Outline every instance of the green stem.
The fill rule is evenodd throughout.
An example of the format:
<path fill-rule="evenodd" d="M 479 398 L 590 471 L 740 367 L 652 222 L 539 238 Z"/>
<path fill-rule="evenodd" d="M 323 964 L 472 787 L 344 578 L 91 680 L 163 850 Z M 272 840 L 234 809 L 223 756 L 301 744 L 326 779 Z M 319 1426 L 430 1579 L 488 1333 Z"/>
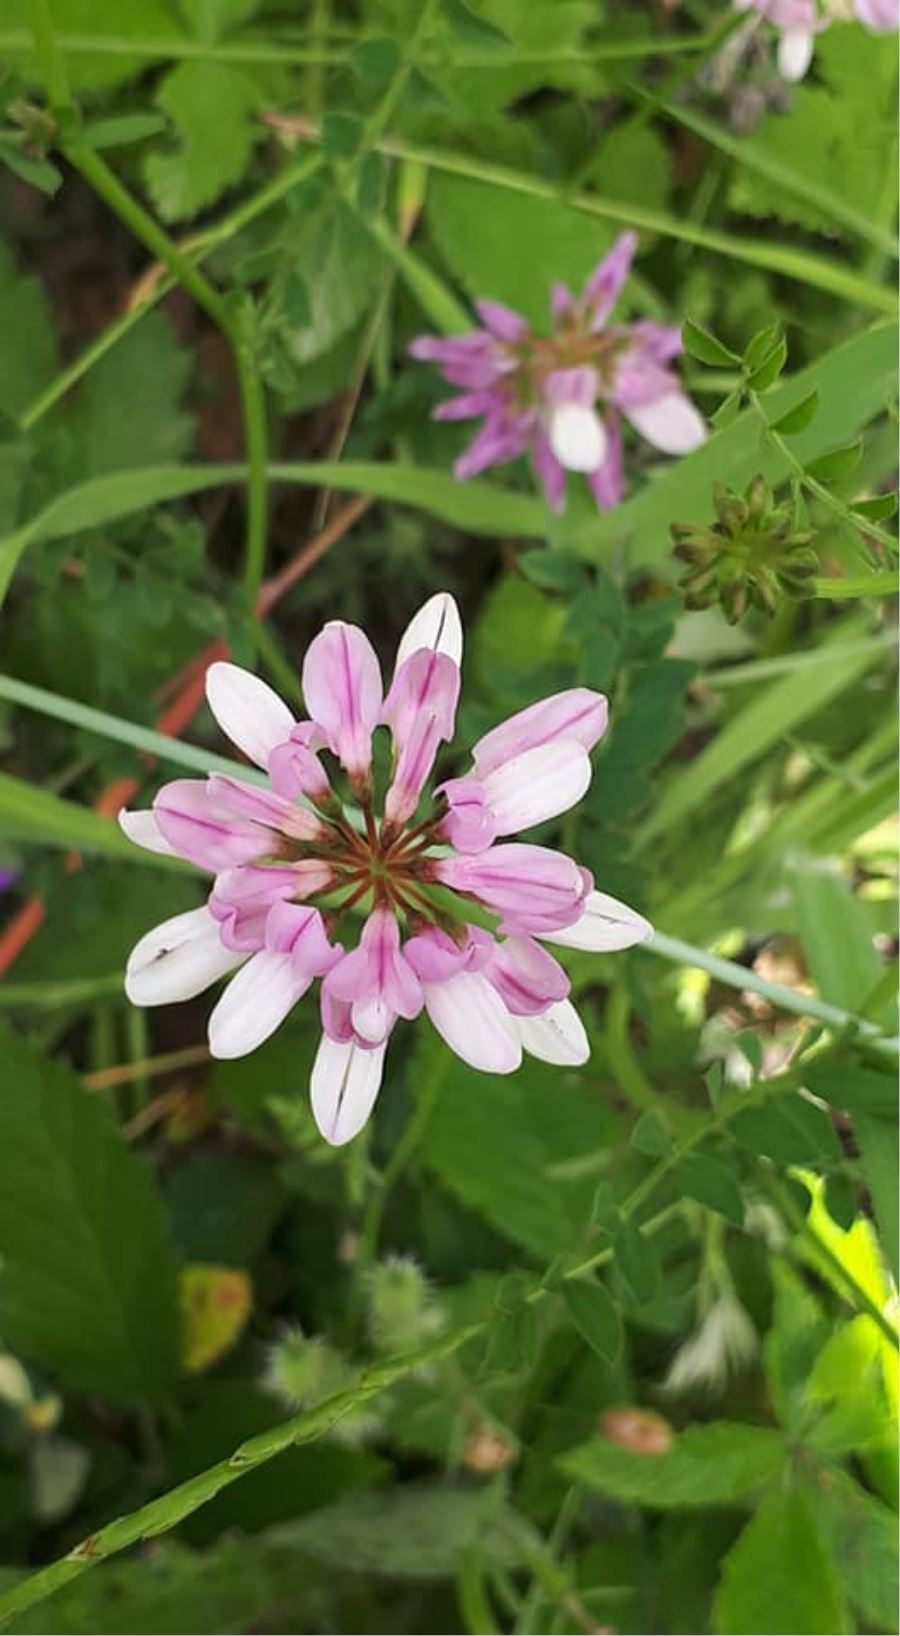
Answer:
<path fill-rule="evenodd" d="M 452 1059 L 449 1051 L 443 1049 L 436 1057 L 432 1070 L 421 1089 L 416 1106 L 399 1142 L 394 1149 L 376 1188 L 371 1194 L 363 1220 L 357 1265 L 362 1271 L 370 1266 L 377 1252 L 379 1235 L 388 1197 L 412 1159 L 421 1142 Z"/>
<path fill-rule="evenodd" d="M 764 1177 L 764 1186 L 779 1210 L 800 1240 L 808 1243 L 817 1258 L 826 1263 L 838 1285 L 843 1287 L 845 1300 L 859 1311 L 865 1313 L 876 1325 L 895 1350 L 900 1350 L 900 1337 L 881 1309 L 864 1288 L 857 1281 L 850 1268 L 845 1265 L 819 1235 L 789 1191 L 772 1172 Z"/>
<path fill-rule="evenodd" d="M 245 335 L 239 320 L 233 319 L 224 300 L 206 276 L 133 197 L 80 130 L 68 86 L 64 64 L 55 39 L 49 0 L 30 0 L 35 43 L 52 110 L 61 116 L 57 145 L 73 167 L 139 241 L 143 243 L 188 292 L 228 340 L 234 356 L 243 420 L 247 466 L 247 518 L 244 581 L 244 598 L 250 618 L 254 616 L 256 599 L 264 570 L 267 510 L 267 435 L 264 397 L 250 336 Z"/>
<path fill-rule="evenodd" d="M 764 405 L 757 392 L 750 392 L 748 396 L 750 404 L 758 418 L 771 445 L 780 455 L 804 489 L 818 499 L 829 511 L 857 534 L 863 534 L 885 546 L 893 555 L 897 548 L 897 540 L 873 521 L 869 521 L 855 512 L 821 483 L 811 476 L 787 442 L 770 424 Z"/>

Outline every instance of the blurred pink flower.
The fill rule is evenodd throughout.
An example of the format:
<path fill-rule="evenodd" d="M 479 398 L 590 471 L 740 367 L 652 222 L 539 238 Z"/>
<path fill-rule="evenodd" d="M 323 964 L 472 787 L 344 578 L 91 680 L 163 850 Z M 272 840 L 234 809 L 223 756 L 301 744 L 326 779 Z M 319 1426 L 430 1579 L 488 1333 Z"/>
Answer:
<path fill-rule="evenodd" d="M 818 0 L 753 0 L 734 0 L 737 9 L 754 11 L 779 31 L 777 54 L 779 73 L 788 82 L 797 82 L 805 77 L 813 57 L 815 36 L 828 28 L 833 21 L 851 20 L 854 15 L 873 32 L 887 32 L 900 28 L 900 0 Z"/>
<path fill-rule="evenodd" d="M 483 425 L 454 466 L 459 480 L 527 454 L 553 511 L 564 506 L 566 471 L 583 473 L 599 508 L 614 509 L 624 495 L 621 419 L 623 415 L 644 439 L 665 453 L 679 455 L 696 448 L 707 436 L 703 421 L 669 365 L 682 347 L 680 330 L 649 321 L 612 325 L 607 322 L 629 272 L 637 241 L 633 233 L 622 234 L 575 298 L 563 284 L 554 285 L 551 298 L 553 330 L 549 339 L 535 334 L 519 314 L 493 301 L 475 302 L 482 328 L 451 338 L 420 337 L 410 345 L 413 358 L 438 365 L 445 380 L 461 392 L 438 406 L 433 417 L 440 420 L 483 419 Z"/>
<path fill-rule="evenodd" d="M 652 934 L 647 920 L 594 888 L 591 875 L 563 854 L 541 846 L 494 840 L 558 815 L 582 797 L 590 779 L 589 753 L 606 729 L 607 709 L 603 696 L 579 687 L 534 704 L 484 736 L 474 747 L 470 772 L 436 790 L 425 817 L 415 820 L 439 746 L 453 736 L 462 654 L 462 626 L 452 596 L 439 593 L 416 614 L 402 640 L 386 698 L 377 657 L 362 630 L 335 620 L 324 627 L 306 653 L 301 679 L 310 720 L 300 721 L 263 681 L 234 665 L 216 662 L 207 673 L 207 697 L 216 720 L 240 750 L 268 774 L 268 787 L 225 775 L 176 780 L 160 789 L 150 810 L 120 813 L 124 832 L 140 846 L 184 857 L 214 876 L 207 904 L 155 927 L 138 942 L 127 963 L 125 989 L 134 1005 L 155 1006 L 190 998 L 235 971 L 209 1017 L 209 1044 L 216 1058 L 244 1056 L 267 1039 L 316 980 L 321 980 L 322 1037 L 311 1076 L 312 1108 L 321 1133 L 334 1145 L 349 1141 L 366 1123 L 380 1086 L 386 1044 L 398 1018 L 412 1019 L 424 1010 L 450 1047 L 472 1067 L 499 1074 L 516 1070 L 524 1050 L 551 1062 L 578 1066 L 589 1054 L 585 1031 L 568 997 L 569 979 L 541 941 L 602 952 L 626 948 Z M 394 759 L 381 817 L 374 811 L 371 736 L 381 725 L 391 728 Z M 466 899 L 500 919 L 496 935 L 467 920 Z M 353 931 L 352 909 L 367 909 L 356 946 L 347 951 L 336 933 Z M 346 775 L 343 798 L 333 785 L 323 755 L 334 757 Z"/>

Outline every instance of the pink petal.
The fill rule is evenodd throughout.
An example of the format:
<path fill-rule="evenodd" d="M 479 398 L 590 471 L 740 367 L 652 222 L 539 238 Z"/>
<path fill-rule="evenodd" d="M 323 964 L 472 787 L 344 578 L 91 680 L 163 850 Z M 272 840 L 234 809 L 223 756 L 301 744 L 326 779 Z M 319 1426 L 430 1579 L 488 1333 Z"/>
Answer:
<path fill-rule="evenodd" d="M 369 1118 L 380 1088 L 385 1048 L 383 1044 L 367 1051 L 352 1042 L 340 1044 L 323 1034 L 314 1064 L 311 1079 L 311 1104 L 317 1127 L 326 1141 L 335 1146 L 343 1145 L 357 1135 Z"/>
<path fill-rule="evenodd" d="M 585 891 L 582 875 L 577 865 L 565 855 L 543 847 L 519 843 L 497 845 L 478 855 L 453 857 L 437 860 L 434 865 L 435 877 L 454 889 L 472 894 L 492 910 L 505 918 L 516 931 L 546 930 L 551 927 L 566 927 L 578 918 Z"/>
<path fill-rule="evenodd" d="M 589 752 L 605 733 L 608 720 L 608 702 L 604 695 L 585 688 L 575 688 L 550 696 L 519 712 L 482 737 L 473 748 L 473 759 L 478 777 L 483 779 L 497 767 L 526 751 L 560 738 L 574 739 Z"/>
<path fill-rule="evenodd" d="M 570 991 L 570 982 L 564 970 L 552 956 L 530 937 L 515 937 L 505 939 L 496 944 L 486 969 L 486 975 L 503 999 L 508 1011 L 517 1016 L 532 1016 L 546 1011 L 552 1004 L 565 998 Z"/>
<path fill-rule="evenodd" d="M 681 455 L 691 452 L 705 442 L 708 435 L 706 426 L 692 402 L 681 391 L 674 391 L 652 403 L 626 410 L 628 418 L 639 433 L 655 447 L 668 454 Z"/>
<path fill-rule="evenodd" d="M 329 782 L 316 751 L 325 746 L 326 739 L 314 722 L 303 722 L 295 726 L 288 741 L 276 747 L 269 756 L 268 771 L 273 788 L 278 795 L 292 801 L 304 796 L 321 804 L 328 801 L 331 794 Z"/>
<path fill-rule="evenodd" d="M 212 802 L 223 810 L 240 818 L 299 840 L 312 842 L 322 839 L 326 832 L 324 825 L 314 814 L 268 789 L 250 785 L 228 775 L 212 774 L 207 778 L 207 786 Z"/>
<path fill-rule="evenodd" d="M 653 928 L 649 921 L 620 901 L 600 891 L 591 891 L 586 897 L 580 917 L 565 929 L 547 934 L 550 940 L 562 946 L 592 952 L 612 952 L 624 949 L 645 941 L 653 935 Z"/>
<path fill-rule="evenodd" d="M 422 1008 L 422 989 L 417 975 L 401 950 L 399 927 L 393 913 L 384 907 L 372 911 L 364 925 L 359 946 L 340 960 L 327 975 L 323 987 L 334 999 L 352 1002 L 352 1020 L 354 1029 L 366 1039 L 383 1040 L 397 1015 L 412 1020 Z"/>
<path fill-rule="evenodd" d="M 222 730 L 240 750 L 264 770 L 271 752 L 278 744 L 288 738 L 294 725 L 294 718 L 287 706 L 265 682 L 251 673 L 229 662 L 217 661 L 210 666 L 206 674 L 206 693 L 209 707 Z"/>
<path fill-rule="evenodd" d="M 216 1059 L 233 1059 L 252 1052 L 275 1032 L 294 1005 L 308 989 L 313 979 L 311 975 L 298 975 L 289 954 L 279 954 L 265 950 L 253 955 L 231 981 L 217 1003 L 209 1019 L 208 1030 L 210 1053 Z"/>
<path fill-rule="evenodd" d="M 528 750 L 493 769 L 483 780 L 485 802 L 494 820 L 498 836 L 511 834 L 548 820 L 568 810 L 582 798 L 590 784 L 592 770 L 588 752 L 575 740 L 559 739 Z"/>
<path fill-rule="evenodd" d="M 536 431 L 531 452 L 531 460 L 534 471 L 542 487 L 547 505 L 555 513 L 561 513 L 564 508 L 566 477 L 565 469 L 553 452 L 545 431 L 542 427 Z"/>
<path fill-rule="evenodd" d="M 464 928 L 465 936 L 463 943 L 457 942 L 439 927 L 428 927 L 408 940 L 404 946 L 404 954 L 423 984 L 442 982 L 461 971 L 482 969 L 489 961 L 495 940 L 479 928 L 469 925 Z"/>
<path fill-rule="evenodd" d="M 344 952 L 342 945 L 330 943 L 321 913 L 317 909 L 291 902 L 278 902 L 268 912 L 266 922 L 266 945 L 273 952 L 290 956 L 295 971 L 314 977 L 322 977 L 337 964 Z"/>
<path fill-rule="evenodd" d="M 432 767 L 439 745 L 453 736 L 456 706 L 460 687 L 459 667 L 447 654 L 420 648 L 403 661 L 396 673 L 382 713 L 382 720 L 391 726 L 396 760 L 393 781 L 387 795 L 385 809 L 388 820 L 402 822 L 412 815 Z"/>
<path fill-rule="evenodd" d="M 425 985 L 425 1006 L 431 1022 L 450 1048 L 470 1067 L 489 1073 L 504 1074 L 514 1072 L 520 1066 L 522 1050 L 517 1031 L 499 994 L 481 973 L 462 971 L 443 982 Z"/>
<path fill-rule="evenodd" d="M 528 1053 L 544 1061 L 561 1066 L 582 1066 L 590 1057 L 590 1045 L 580 1017 L 569 1000 L 564 998 L 539 1015 L 517 1017 L 516 1021 L 522 1044 Z"/>
<path fill-rule="evenodd" d="M 170 918 L 145 934 L 134 947 L 126 965 L 125 991 L 131 1003 L 143 1007 L 167 1004 L 193 998 L 234 967 L 242 957 L 222 945 L 216 921 L 205 906 Z"/>
<path fill-rule="evenodd" d="M 449 780 L 436 789 L 435 796 L 442 796 L 449 806 L 441 824 L 441 832 L 456 850 L 467 853 L 482 852 L 491 845 L 498 833 L 495 820 L 486 803 L 484 787 L 479 780 L 470 777 Z"/>
<path fill-rule="evenodd" d="M 215 885 L 215 896 L 224 904 L 239 908 L 268 908 L 284 898 L 301 899 L 326 890 L 334 883 L 334 871 L 326 862 L 317 860 L 304 860 L 289 866 L 248 866 L 227 870 L 218 876 Z"/>
<path fill-rule="evenodd" d="M 602 327 L 616 302 L 629 273 L 638 242 L 637 235 L 632 232 L 626 232 L 618 237 L 609 253 L 599 264 L 586 284 L 582 299 L 585 306 L 590 309 L 591 327 L 596 330 Z"/>
<path fill-rule="evenodd" d="M 607 438 L 606 459 L 598 470 L 587 475 L 587 483 L 599 508 L 604 511 L 611 510 L 620 504 L 625 492 L 623 465 L 623 447 L 620 420 L 616 411 L 609 411 L 606 422 Z"/>
<path fill-rule="evenodd" d="M 214 872 L 252 861 L 273 851 L 273 837 L 265 828 L 230 815 L 214 797 L 204 781 L 183 779 L 164 785 L 155 797 L 153 811 L 160 832 L 176 853 L 203 868 Z"/>
<path fill-rule="evenodd" d="M 500 303 L 488 300 L 479 300 L 474 303 L 476 312 L 485 328 L 497 339 L 505 343 L 514 343 L 524 338 L 528 333 L 528 326 L 526 321 L 520 314 Z"/>
<path fill-rule="evenodd" d="M 353 778 L 360 779 L 367 776 L 371 760 L 371 736 L 379 718 L 383 698 L 380 670 L 376 655 L 365 634 L 355 626 L 334 620 L 328 623 L 312 643 L 305 656 L 302 674 L 303 693 L 310 715 L 326 734 L 329 745 Z"/>

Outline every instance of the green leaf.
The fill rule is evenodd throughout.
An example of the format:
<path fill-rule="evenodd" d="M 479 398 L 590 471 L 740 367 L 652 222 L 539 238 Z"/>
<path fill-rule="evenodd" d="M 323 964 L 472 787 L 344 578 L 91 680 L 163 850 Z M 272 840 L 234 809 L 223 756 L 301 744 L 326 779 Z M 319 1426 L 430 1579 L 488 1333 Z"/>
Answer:
<path fill-rule="evenodd" d="M 161 313 L 153 312 L 98 362 L 83 384 L 72 421 L 72 434 L 75 440 L 74 465 L 83 479 L 132 468 L 163 464 L 184 455 L 191 435 L 191 423 L 180 407 L 192 367 L 192 354 L 179 345 L 170 324 Z"/>
<path fill-rule="evenodd" d="M 685 352 L 699 361 L 712 367 L 731 368 L 740 363 L 739 357 L 694 320 L 686 318 L 682 330 L 682 337 Z"/>
<path fill-rule="evenodd" d="M 440 1042 L 423 1042 L 420 1077 L 441 1074 L 441 1084 L 421 1142 L 424 1162 L 454 1194 L 506 1236 L 545 1263 L 559 1253 L 570 1250 L 588 1219 L 596 1179 L 577 1168 L 573 1177 L 566 1174 L 568 1164 L 606 1145 L 615 1121 L 578 1078 L 529 1059 L 515 1077 L 485 1076 L 466 1067 Z"/>
<path fill-rule="evenodd" d="M 115 40 L 115 49 L 65 52 L 67 76 L 73 91 L 93 91 L 114 86 L 146 72 L 148 60 L 165 61 L 169 45 L 177 46 L 184 38 L 174 5 L 165 0 L 54 0 L 52 11 L 53 25 L 60 35 L 70 34 L 85 39 L 106 37 Z M 4 0 L 2 18 L 5 28 L 22 29 L 31 40 L 31 9 L 29 0 Z M 26 47 L 20 64 L 31 84 L 45 90 L 42 66 L 35 52 Z M 152 41 L 157 49 L 148 53 L 147 41 Z"/>
<path fill-rule="evenodd" d="M 561 550 L 532 550 L 524 553 L 517 559 L 517 566 L 527 579 L 540 588 L 573 596 L 586 586 L 586 571 L 580 560 Z"/>
<path fill-rule="evenodd" d="M 486 18 L 482 18 L 463 0 L 441 0 L 441 8 L 456 37 L 463 43 L 476 47 L 497 50 L 508 49 L 511 43 L 507 35 Z"/>
<path fill-rule="evenodd" d="M 889 1120 L 867 1115 L 854 1117 L 854 1131 L 859 1148 L 863 1174 L 873 1202 L 883 1247 L 895 1278 L 900 1278 L 900 1223 L 898 1219 L 898 1196 L 897 1183 L 898 1161 L 898 1131 L 896 1117 Z"/>
<path fill-rule="evenodd" d="M 51 791 L 0 772 L 0 832 L 5 838 L 23 843 L 82 850 L 168 868 L 180 867 L 177 860 L 136 847 L 130 843 L 114 819 L 99 814 L 88 808 L 54 795 Z"/>
<path fill-rule="evenodd" d="M 537 500 L 481 482 L 460 483 L 445 473 L 400 463 L 337 462 L 273 464 L 268 468 L 273 482 L 315 487 L 325 485 L 343 492 L 362 493 L 416 507 L 469 533 L 544 538 L 547 521 L 546 508 Z M 67 538 L 165 502 L 247 479 L 244 465 L 166 466 L 118 473 L 84 482 L 57 497 L 27 523 L 0 542 L 0 602 L 23 549 L 36 540 Z"/>
<path fill-rule="evenodd" d="M 206 45 L 214 45 L 225 33 L 254 16 L 261 8 L 262 0 L 177 0 L 177 6 L 184 18 L 192 34 Z"/>
<path fill-rule="evenodd" d="M 851 444 L 831 451 L 809 463 L 807 469 L 809 475 L 818 481 L 824 483 L 839 481 L 853 472 L 859 463 L 862 452 L 862 444 L 859 439 Z"/>
<path fill-rule="evenodd" d="M 833 1565 L 804 1493 L 782 1489 L 768 1494 L 726 1558 L 715 1606 L 715 1629 L 724 1636 L 768 1636 L 775 1630 L 789 1631 L 794 1636 L 840 1636 L 851 1629 L 845 1604 Z"/>
<path fill-rule="evenodd" d="M 694 1153 L 686 1156 L 679 1164 L 675 1172 L 675 1184 L 682 1191 L 708 1208 L 716 1211 L 737 1227 L 743 1227 L 744 1208 L 739 1187 L 733 1173 L 719 1160 L 708 1154 Z"/>
<path fill-rule="evenodd" d="M 895 515 L 898 505 L 898 497 L 896 493 L 891 493 L 854 501 L 851 508 L 854 512 L 867 519 L 874 521 L 888 520 Z"/>
<path fill-rule="evenodd" d="M 787 344 L 782 336 L 761 364 L 750 374 L 748 383 L 750 388 L 758 392 L 764 392 L 775 383 L 782 371 L 787 360 Z"/>
<path fill-rule="evenodd" d="M 584 218 L 562 200 L 536 198 L 462 178 L 438 173 L 431 178 L 426 205 L 428 227 L 445 263 L 472 298 L 487 297 L 506 303 L 522 313 L 544 333 L 549 330 L 552 283 L 561 280 L 577 292 L 612 243 L 613 231 L 609 224 Z"/>
<path fill-rule="evenodd" d="M 804 1485 L 804 1492 L 828 1554 L 841 1579 L 846 1594 L 868 1622 L 889 1631 L 896 1622 L 898 1568 L 897 1520 L 894 1512 L 860 1487 L 843 1471 L 830 1468 L 809 1476 Z"/>
<path fill-rule="evenodd" d="M 789 1451 L 779 1433 L 768 1428 L 721 1421 L 699 1426 L 691 1426 L 676 1436 L 670 1451 L 653 1457 L 633 1452 L 598 1436 L 566 1455 L 560 1463 L 567 1475 L 617 1500 L 663 1510 L 737 1504 L 751 1499 L 758 1491 L 777 1479 L 783 1468 Z"/>
<path fill-rule="evenodd" d="M 782 325 L 780 320 L 775 320 L 754 335 L 744 351 L 743 360 L 747 373 L 751 374 L 761 366 L 782 339 Z"/>
<path fill-rule="evenodd" d="M 133 113 L 112 116 L 87 123 L 84 128 L 84 139 L 94 148 L 99 150 L 129 145 L 159 134 L 166 129 L 166 122 L 162 116 L 149 113 Z"/>
<path fill-rule="evenodd" d="M 794 435 L 803 430 L 810 424 L 817 410 L 819 402 L 818 388 L 813 388 L 798 404 L 773 424 L 773 429 L 783 435 Z"/>
<path fill-rule="evenodd" d="M 523 1559 L 514 1521 L 506 1513 L 488 1513 L 480 1490 L 444 1483 L 413 1482 L 385 1491 L 350 1495 L 331 1506 L 320 1508 L 295 1522 L 280 1525 L 277 1536 L 296 1550 L 342 1573 L 355 1572 L 424 1581 L 449 1577 L 458 1566 L 460 1553 L 476 1541 L 493 1564 L 514 1566 Z"/>
<path fill-rule="evenodd" d="M 853 1012 L 860 1012 L 878 983 L 884 967 L 874 944 L 875 928 L 869 907 L 852 893 L 846 883 L 831 869 L 798 869 L 794 878 L 793 894 L 799 934 L 809 969 L 822 998 Z M 897 1011 L 889 998 L 873 1020 L 892 1026 Z"/>
<path fill-rule="evenodd" d="M 835 643 L 832 649 L 832 663 L 825 671 L 817 665 L 788 676 L 759 691 L 754 698 L 737 713 L 701 753 L 679 770 L 677 778 L 670 782 L 638 833 L 637 846 L 643 849 L 650 840 L 686 818 L 709 800 L 711 794 L 781 741 L 789 731 L 834 698 L 846 696 L 849 689 L 877 658 L 877 653 Z"/>
<path fill-rule="evenodd" d="M 254 90 L 241 71 L 221 63 L 194 61 L 178 64 L 164 79 L 157 94 L 158 104 L 174 125 L 178 138 L 178 149 L 149 154 L 144 165 L 147 186 L 158 212 L 168 222 L 192 217 L 217 200 L 225 190 L 241 179 L 248 162 L 257 136 L 252 117 L 256 101 Z"/>
<path fill-rule="evenodd" d="M 648 1305 L 658 1293 L 661 1279 L 661 1270 L 659 1258 L 656 1248 L 632 1220 L 628 1220 L 622 1226 L 614 1241 L 615 1266 L 638 1306 Z"/>
<path fill-rule="evenodd" d="M 698 450 L 666 465 L 655 479 L 612 513 L 587 517 L 573 525 L 565 544 L 590 561 L 606 560 L 610 550 L 628 541 L 629 561 L 634 568 L 652 563 L 656 571 L 673 578 L 677 565 L 671 561 L 669 526 L 674 517 L 700 524 L 714 521 L 713 490 L 717 481 L 734 490 L 743 490 L 759 471 L 771 486 L 789 477 L 789 466 L 779 451 L 760 443 L 758 420 L 749 409 L 718 430 Z M 883 412 L 895 391 L 897 330 L 889 323 L 859 333 L 773 389 L 766 400 L 766 411 L 773 424 L 817 388 L 820 402 L 819 412 L 792 445 L 792 452 L 806 465 L 827 449 L 857 435 L 873 417 Z"/>
<path fill-rule="evenodd" d="M 730 1122 L 730 1131 L 736 1140 L 752 1151 L 787 1163 L 825 1165 L 838 1163 L 843 1156 L 839 1140 L 826 1114 L 813 1103 L 798 1093 L 791 1092 L 768 1101 L 762 1106 L 748 1108 L 737 1113 Z"/>
<path fill-rule="evenodd" d="M 0 164 L 4 164 L 12 174 L 49 197 L 53 197 L 62 185 L 62 175 L 55 165 L 45 159 L 26 153 L 13 142 L 0 140 Z"/>
<path fill-rule="evenodd" d="M 613 1364 L 622 1352 L 623 1337 L 621 1319 L 617 1308 L 603 1285 L 597 1282 L 568 1280 L 563 1283 L 560 1291 L 570 1318 L 590 1348 L 606 1363 Z"/>
<path fill-rule="evenodd" d="M 2 1037 L 3 1085 L 0 1097 L 0 1238 L 4 1259 L 0 1275 L 0 1327 L 7 1344 L 44 1369 L 58 1372 L 66 1386 L 85 1392 L 99 1392 L 120 1401 L 160 1397 L 176 1370 L 178 1325 L 174 1258 L 161 1205 L 146 1167 L 124 1145 L 105 1108 L 64 1065 L 44 1058 L 34 1045 L 4 1028 Z"/>
<path fill-rule="evenodd" d="M 19 275 L 9 251 L 0 241 L 0 332 L 3 336 L 3 366 L 0 372 L 0 410 L 14 419 L 49 383 L 56 373 L 56 348 L 54 328 L 40 283 L 35 277 Z"/>

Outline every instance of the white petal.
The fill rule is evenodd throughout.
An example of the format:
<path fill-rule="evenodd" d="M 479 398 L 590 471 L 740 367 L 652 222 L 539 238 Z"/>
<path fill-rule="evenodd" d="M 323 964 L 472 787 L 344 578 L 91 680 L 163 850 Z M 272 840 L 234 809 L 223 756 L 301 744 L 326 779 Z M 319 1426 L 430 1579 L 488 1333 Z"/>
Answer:
<path fill-rule="evenodd" d="M 440 983 L 424 985 L 426 1010 L 434 1026 L 454 1052 L 468 1065 L 480 1071 L 503 1074 L 515 1071 L 521 1063 L 521 1043 L 512 1019 L 500 996 L 484 976 L 478 973 L 462 971 Z"/>
<path fill-rule="evenodd" d="M 496 822 L 498 835 L 507 835 L 530 827 L 565 812 L 585 795 L 591 779 L 591 762 L 587 751 L 577 741 L 560 739 L 523 752 L 489 773 L 483 782 L 485 802 Z"/>
<path fill-rule="evenodd" d="M 649 442 L 664 453 L 679 455 L 689 453 L 706 441 L 707 428 L 695 406 L 682 392 L 674 391 L 647 405 L 625 410 L 628 418 L 637 431 Z"/>
<path fill-rule="evenodd" d="M 608 441 L 602 420 L 593 408 L 573 403 L 555 406 L 547 417 L 547 434 L 551 449 L 559 462 L 568 470 L 586 473 L 595 472 L 602 466 L 606 457 Z"/>
<path fill-rule="evenodd" d="M 455 599 L 448 592 L 433 595 L 416 613 L 403 634 L 398 648 L 395 670 L 417 650 L 428 649 L 449 656 L 457 666 L 461 664 L 463 645 L 462 623 Z"/>
<path fill-rule="evenodd" d="M 780 36 L 777 55 L 779 72 L 784 79 L 790 82 L 798 82 L 804 78 L 810 66 L 813 54 L 814 38 L 811 31 L 801 28 L 790 28 L 783 31 Z"/>
<path fill-rule="evenodd" d="M 229 662 L 217 661 L 210 666 L 206 675 L 206 693 L 208 704 L 220 728 L 247 757 L 265 770 L 270 752 L 288 739 L 296 720 L 285 703 L 266 683 L 253 674 Z"/>
<path fill-rule="evenodd" d="M 542 1061 L 563 1066 L 581 1066 L 590 1057 L 590 1047 L 584 1027 L 574 1005 L 567 999 L 556 1003 L 541 1015 L 516 1017 L 516 1023 L 525 1050 Z"/>
<path fill-rule="evenodd" d="M 248 1054 L 272 1035 L 313 980 L 308 976 L 297 977 L 290 955 L 263 950 L 253 955 L 227 986 L 210 1016 L 208 1028 L 209 1045 L 212 1056 L 221 1059 L 230 1059 Z"/>
<path fill-rule="evenodd" d="M 123 807 L 118 814 L 119 826 L 131 841 L 147 850 L 167 856 L 177 855 L 160 830 L 154 811 L 150 809 L 141 809 L 129 810 Z"/>
<path fill-rule="evenodd" d="M 366 1051 L 352 1042 L 338 1043 L 323 1034 L 311 1075 L 311 1105 L 316 1124 L 326 1141 L 335 1146 L 343 1145 L 353 1139 L 365 1125 L 373 1108 L 381 1083 L 385 1044 Z"/>
<path fill-rule="evenodd" d="M 570 948 L 592 952 L 612 952 L 624 949 L 645 941 L 653 935 L 653 928 L 649 921 L 620 901 L 604 893 L 595 890 L 588 895 L 581 919 L 563 930 L 546 934 L 546 940 Z"/>
<path fill-rule="evenodd" d="M 245 958 L 242 954 L 226 949 L 220 940 L 218 925 L 205 906 L 169 919 L 146 934 L 133 949 L 126 966 L 125 992 L 134 1005 L 154 1006 L 193 998 Z"/>

